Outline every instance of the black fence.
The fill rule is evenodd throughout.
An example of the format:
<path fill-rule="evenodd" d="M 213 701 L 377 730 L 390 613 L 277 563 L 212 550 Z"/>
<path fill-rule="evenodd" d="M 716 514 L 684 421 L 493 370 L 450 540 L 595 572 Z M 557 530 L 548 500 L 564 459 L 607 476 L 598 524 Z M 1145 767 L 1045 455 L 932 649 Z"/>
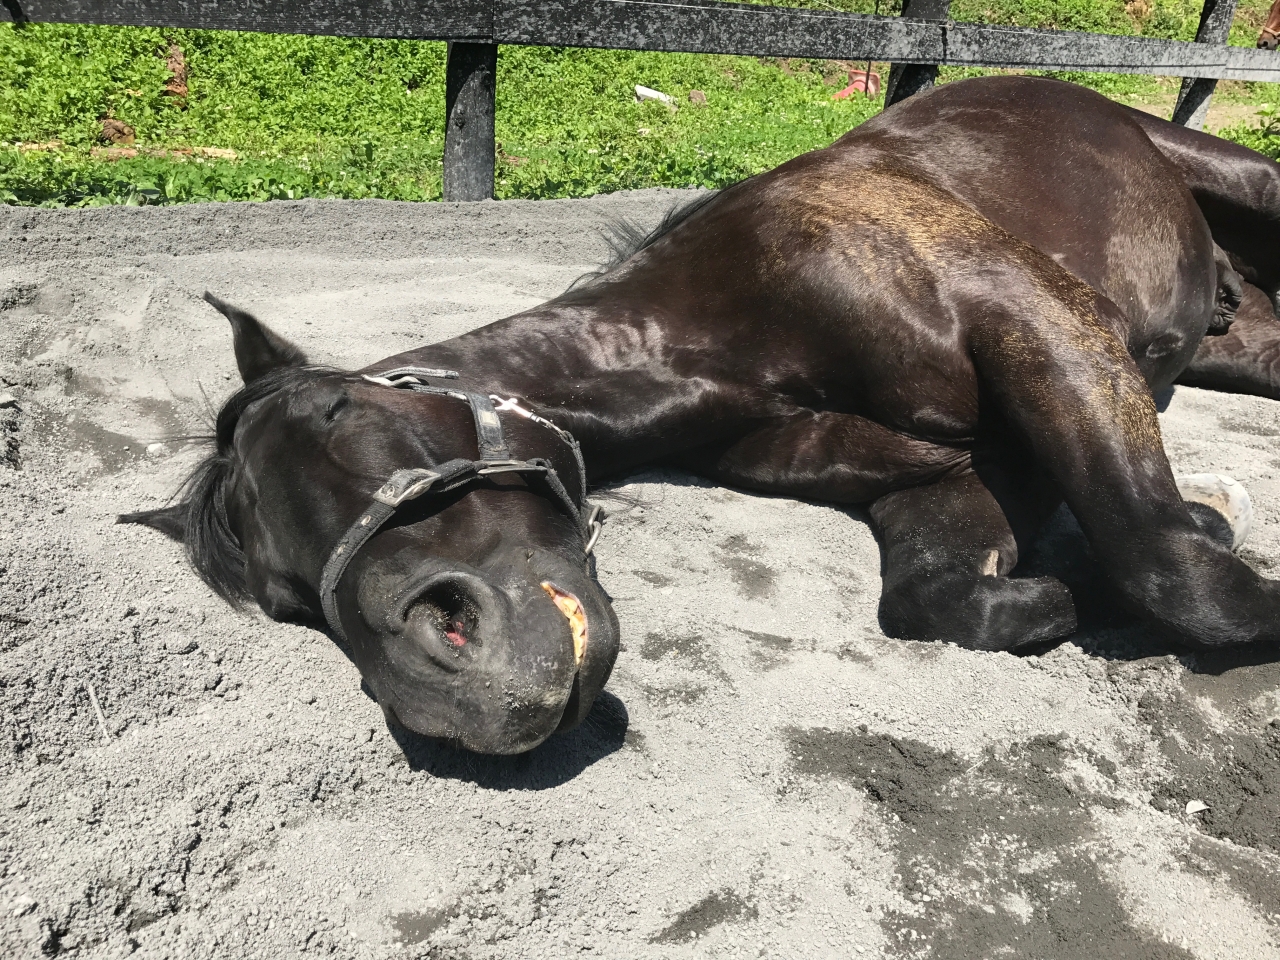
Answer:
<path fill-rule="evenodd" d="M 1237 0 L 1206 0 L 1195 42 L 959 23 L 948 19 L 950 0 L 905 0 L 902 16 L 881 16 L 700 0 L 377 0 L 0 0 L 0 20 L 164 27 L 451 41 L 447 65 L 444 194 L 446 200 L 477 200 L 492 197 L 494 168 L 495 67 L 498 44 L 540 45 L 778 57 L 892 62 L 885 102 L 893 103 L 932 85 L 938 65 L 1149 74 L 1184 77 L 1173 120 L 1200 128 L 1217 79 L 1280 82 L 1280 52 L 1225 46 Z"/>

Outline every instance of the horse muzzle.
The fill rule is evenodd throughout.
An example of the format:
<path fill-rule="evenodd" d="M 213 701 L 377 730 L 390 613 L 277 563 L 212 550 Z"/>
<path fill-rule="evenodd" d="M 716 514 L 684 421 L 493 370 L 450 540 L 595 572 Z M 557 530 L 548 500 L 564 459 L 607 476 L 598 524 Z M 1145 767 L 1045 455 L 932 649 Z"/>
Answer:
<path fill-rule="evenodd" d="M 554 732 L 572 728 L 586 715 L 610 674 L 618 649 L 617 619 L 602 591 L 580 568 L 548 553 L 520 550 L 520 561 L 486 562 L 484 570 L 463 564 L 428 560 L 391 596 L 376 630 L 352 642 L 359 650 L 357 663 L 385 710 L 407 729 L 485 754 L 513 754 L 534 748 Z M 359 588 L 361 612 L 378 608 L 379 588 Z"/>

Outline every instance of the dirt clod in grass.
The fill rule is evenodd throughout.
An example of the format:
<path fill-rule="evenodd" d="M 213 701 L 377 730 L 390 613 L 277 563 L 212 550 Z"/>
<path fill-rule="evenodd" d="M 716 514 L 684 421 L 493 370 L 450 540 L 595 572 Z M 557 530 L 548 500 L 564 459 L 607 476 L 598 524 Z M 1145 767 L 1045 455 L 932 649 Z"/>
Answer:
<path fill-rule="evenodd" d="M 188 95 L 188 71 L 183 51 L 180 45 L 175 43 L 170 45 L 166 58 L 166 68 L 170 75 L 164 86 L 165 95 L 175 98 L 181 107 L 185 109 Z"/>
<path fill-rule="evenodd" d="M 102 126 L 101 139 L 106 142 L 116 146 L 126 146 L 135 142 L 135 131 L 133 127 L 122 121 L 108 117 L 101 121 Z"/>

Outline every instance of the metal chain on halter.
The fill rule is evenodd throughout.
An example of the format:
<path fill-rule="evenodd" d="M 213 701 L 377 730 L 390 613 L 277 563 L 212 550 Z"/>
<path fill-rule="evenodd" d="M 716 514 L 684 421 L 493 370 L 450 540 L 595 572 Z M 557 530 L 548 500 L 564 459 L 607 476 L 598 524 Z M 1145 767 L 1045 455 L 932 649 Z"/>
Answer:
<path fill-rule="evenodd" d="M 497 395 L 490 394 L 490 399 L 496 402 L 495 412 L 510 411 L 532 422 L 548 428 L 570 447 L 576 462 L 583 507 L 589 504 L 586 498 L 587 485 L 585 464 L 580 445 L 569 431 L 565 430 L 549 420 L 521 406 L 516 398 L 503 399 Z M 590 511 L 586 523 L 588 537 L 584 550 L 585 555 L 590 556 L 602 530 L 602 524 L 599 518 L 603 508 L 597 504 L 590 504 Z"/>

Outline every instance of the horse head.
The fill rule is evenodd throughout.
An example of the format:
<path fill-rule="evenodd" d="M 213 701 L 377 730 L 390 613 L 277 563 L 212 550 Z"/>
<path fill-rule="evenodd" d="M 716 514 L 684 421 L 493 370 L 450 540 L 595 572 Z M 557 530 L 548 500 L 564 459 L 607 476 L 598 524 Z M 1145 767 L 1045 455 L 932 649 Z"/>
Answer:
<path fill-rule="evenodd" d="M 538 417 L 499 415 L 483 393 L 467 391 L 465 379 L 425 388 L 422 378 L 404 377 L 415 389 L 394 389 L 390 379 L 310 365 L 301 350 L 246 313 L 205 295 L 232 323 L 236 361 L 244 384 L 219 411 L 212 451 L 187 479 L 177 504 L 120 517 L 120 521 L 148 524 L 183 542 L 194 568 L 209 586 L 233 605 L 254 601 L 273 619 L 331 627 L 390 719 L 413 731 L 483 753 L 522 753 L 583 719 L 609 676 L 618 648 L 618 623 L 607 598 L 586 568 L 585 480 L 572 438 Z M 487 449 L 496 441 L 505 458 Z"/>

